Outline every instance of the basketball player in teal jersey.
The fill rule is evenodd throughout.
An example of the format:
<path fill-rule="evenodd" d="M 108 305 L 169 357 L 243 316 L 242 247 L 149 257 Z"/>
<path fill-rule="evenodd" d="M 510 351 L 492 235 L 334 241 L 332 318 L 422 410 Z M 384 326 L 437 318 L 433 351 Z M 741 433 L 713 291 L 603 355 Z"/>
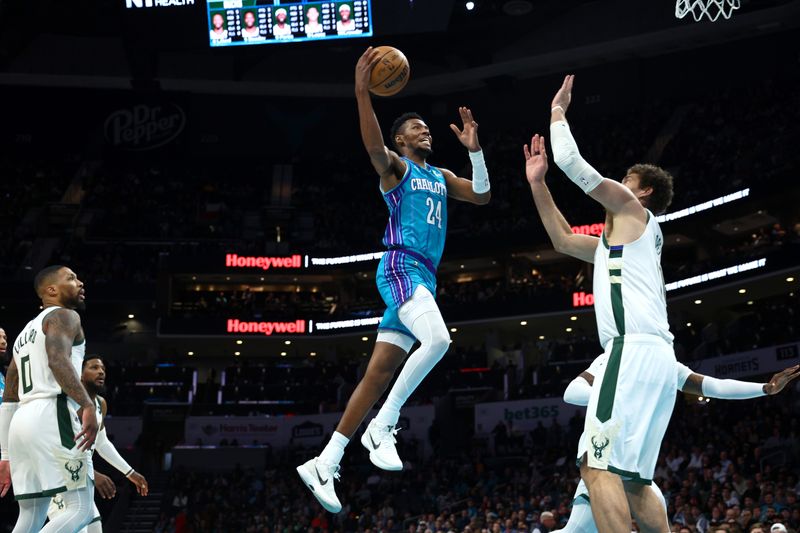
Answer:
<path fill-rule="evenodd" d="M 461 179 L 448 170 L 431 166 L 425 161 L 432 153 L 432 137 L 428 127 L 419 115 L 408 112 L 397 119 L 390 130 L 394 151 L 385 146 L 378 121 L 373 110 L 368 89 L 371 70 L 379 61 L 379 52 L 369 47 L 356 66 L 355 88 L 363 143 L 380 178 L 380 189 L 389 210 L 389 219 L 383 240 L 388 249 L 377 268 L 376 282 L 387 309 L 380 324 L 375 346 L 366 373 L 352 395 L 337 429 L 320 455 L 297 467 L 299 475 L 324 507 L 332 513 L 342 509 L 333 486 L 333 479 L 339 479 L 339 465 L 346 446 L 368 413 L 386 389 L 416 340 L 421 344 L 408 358 L 377 416 L 369 424 L 360 441 L 369 452 L 371 462 L 383 470 L 399 471 L 403 466 L 396 450 L 394 437 L 400 409 L 424 378 L 447 351 L 450 343 L 449 334 L 435 301 L 437 268 L 444 249 L 447 220 L 447 197 L 480 205 L 488 203 L 490 196 L 488 174 L 477 135 L 478 126 L 468 108 L 459 108 L 464 127 L 450 126 L 462 144 L 468 149 L 473 169 L 473 180 Z"/>

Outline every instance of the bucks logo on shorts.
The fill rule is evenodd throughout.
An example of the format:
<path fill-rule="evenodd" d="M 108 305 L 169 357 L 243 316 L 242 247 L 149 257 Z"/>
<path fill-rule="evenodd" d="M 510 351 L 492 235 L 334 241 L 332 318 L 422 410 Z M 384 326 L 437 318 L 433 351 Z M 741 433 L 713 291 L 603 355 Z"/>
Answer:
<path fill-rule="evenodd" d="M 72 481 L 77 481 L 81 478 L 79 474 L 84 465 L 82 460 L 76 461 L 67 461 L 64 465 L 65 469 L 71 474 Z"/>
<path fill-rule="evenodd" d="M 602 459 L 603 452 L 605 448 L 609 445 L 610 440 L 606 437 L 603 438 L 603 442 L 596 442 L 594 435 L 591 438 L 591 443 L 594 449 L 594 457 L 599 460 Z"/>
<path fill-rule="evenodd" d="M 61 494 L 57 494 L 53 499 L 53 503 L 57 506 L 58 510 L 63 510 L 65 507 L 65 503 Z"/>

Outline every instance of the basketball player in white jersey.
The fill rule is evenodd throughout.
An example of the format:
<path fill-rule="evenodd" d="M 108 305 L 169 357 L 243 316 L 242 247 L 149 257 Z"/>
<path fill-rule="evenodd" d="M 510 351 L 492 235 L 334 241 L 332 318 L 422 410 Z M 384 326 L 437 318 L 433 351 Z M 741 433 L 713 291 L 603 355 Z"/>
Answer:
<path fill-rule="evenodd" d="M 7 335 L 4 329 L 0 327 L 0 366 L 4 365 L 6 360 L 7 344 Z M 4 376 L 0 373 L 0 403 L 2 400 L 2 395 L 5 388 L 5 381 Z"/>
<path fill-rule="evenodd" d="M 677 388 L 687 394 L 721 399 L 740 400 L 778 394 L 793 380 L 800 376 L 800 365 L 796 365 L 777 373 L 766 383 L 755 383 L 729 379 L 720 379 L 695 373 L 682 363 L 676 362 L 675 367 Z M 588 405 L 595 376 L 604 372 L 608 359 L 608 354 L 603 353 L 594 360 L 589 367 L 571 382 L 565 390 L 563 398 L 566 403 L 584 407 Z M 582 479 L 577 488 L 573 501 L 573 507 L 568 522 L 559 533 L 596 533 L 597 529 L 591 511 L 591 499 L 585 483 Z M 666 509 L 667 503 L 660 489 L 653 483 L 650 488 Z M 668 523 L 665 531 L 670 529 Z"/>
<path fill-rule="evenodd" d="M 665 291 L 660 263 L 663 236 L 654 216 L 667 208 L 672 198 L 672 176 L 654 165 L 634 165 L 620 183 L 603 177 L 582 158 L 567 123 L 565 115 L 571 100 L 573 76 L 567 76 L 551 105 L 551 139 L 555 162 L 564 173 L 589 196 L 603 205 L 607 211 L 605 231 L 601 238 L 575 234 L 556 207 L 544 181 L 547 165 L 544 139 L 537 135 L 524 147 L 527 176 L 539 214 L 556 250 L 594 264 L 594 296 L 599 339 L 609 357 L 604 373 L 596 377 L 578 450 L 581 475 L 593 497 L 593 512 L 599 531 L 603 533 L 630 531 L 632 512 L 643 532 L 664 533 L 667 520 L 663 506 L 653 491 L 645 487 L 651 483 L 661 443 L 674 407 L 676 392 L 675 358 L 667 319 Z"/>
<path fill-rule="evenodd" d="M 91 521 L 94 491 L 91 452 L 98 428 L 95 405 L 80 381 L 79 373 L 85 351 L 85 336 L 76 309 L 84 309 L 85 299 L 83 284 L 72 270 L 63 266 L 51 266 L 40 271 L 35 278 L 34 286 L 42 302 L 43 311 L 26 325 L 13 344 L 13 358 L 7 373 L 8 381 L 0 411 L 0 492 L 7 493 L 9 472 L 20 511 L 13 533 L 75 533 Z M 69 510 L 43 527 L 50 501 L 55 494 L 61 494 Z"/>
<path fill-rule="evenodd" d="M 103 459 L 120 472 L 135 486 L 138 494 L 144 496 L 148 495 L 148 484 L 145 478 L 131 467 L 119 453 L 113 444 L 108 438 L 104 423 L 107 412 L 107 402 L 100 394 L 105 392 L 105 366 L 99 355 L 90 354 L 84 357 L 81 380 L 90 397 L 95 403 L 98 417 L 99 429 L 93 451 L 96 450 Z M 61 495 L 56 495 L 52 499 L 48 513 L 48 517 L 51 521 L 60 514 L 69 511 Z M 88 526 L 83 529 L 78 533 L 103 533 L 101 518 L 98 508 L 94 504 L 93 509 L 93 517 Z M 102 475 L 95 472 L 96 477 Z"/>

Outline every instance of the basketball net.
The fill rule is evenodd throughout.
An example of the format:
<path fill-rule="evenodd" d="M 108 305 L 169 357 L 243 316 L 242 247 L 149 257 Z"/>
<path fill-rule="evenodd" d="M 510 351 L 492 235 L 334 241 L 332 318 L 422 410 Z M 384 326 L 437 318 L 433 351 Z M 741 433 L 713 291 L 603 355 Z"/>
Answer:
<path fill-rule="evenodd" d="M 734 10 L 740 8 L 741 4 L 740 0 L 676 0 L 676 4 L 675 15 L 678 19 L 682 19 L 690 13 L 696 22 L 700 22 L 704 17 L 713 22 L 717 20 L 721 16 L 728 20 L 732 15 Z"/>

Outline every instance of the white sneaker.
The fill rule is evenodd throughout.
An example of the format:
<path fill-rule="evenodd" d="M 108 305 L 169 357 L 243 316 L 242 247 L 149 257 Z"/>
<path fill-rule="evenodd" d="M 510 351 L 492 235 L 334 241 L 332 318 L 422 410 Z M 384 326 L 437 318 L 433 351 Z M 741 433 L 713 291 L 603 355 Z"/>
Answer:
<path fill-rule="evenodd" d="M 339 481 L 340 477 L 339 471 L 341 466 L 320 461 L 318 457 L 316 457 L 299 466 L 296 469 L 303 482 L 309 487 L 315 497 L 326 510 L 332 513 L 337 513 L 341 511 L 342 506 L 335 492 L 334 485 L 334 479 Z"/>
<path fill-rule="evenodd" d="M 390 471 L 399 471 L 403 469 L 403 464 L 399 457 L 395 446 L 396 442 L 395 436 L 399 430 L 396 427 L 379 425 L 374 418 L 369 424 L 366 430 L 361 437 L 361 443 L 369 452 L 370 461 L 379 468 Z"/>

